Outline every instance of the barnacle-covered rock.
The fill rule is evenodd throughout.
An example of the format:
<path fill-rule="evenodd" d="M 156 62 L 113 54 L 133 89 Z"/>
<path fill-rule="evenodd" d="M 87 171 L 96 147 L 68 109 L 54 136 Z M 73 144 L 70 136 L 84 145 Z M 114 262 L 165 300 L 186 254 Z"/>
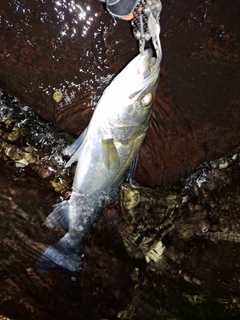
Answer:
<path fill-rule="evenodd" d="M 52 186 L 56 192 L 64 193 L 71 188 L 72 178 L 72 169 L 63 170 L 64 162 L 61 152 L 66 145 L 66 141 L 62 137 L 60 132 L 56 131 L 51 123 L 43 121 L 27 107 L 19 103 L 17 99 L 1 94 L 0 123 L 0 136 L 1 140 L 0 149 L 0 158 L 13 162 L 17 168 L 24 168 L 29 167 L 43 179 L 49 179 Z"/>
<path fill-rule="evenodd" d="M 240 151 L 238 148 L 235 152 L 218 160 L 203 164 L 182 184 L 177 188 L 156 189 L 145 188 L 139 185 L 124 185 L 124 190 L 120 192 L 119 202 L 121 206 L 125 223 L 121 224 L 119 231 L 123 239 L 126 250 L 136 262 L 136 267 L 132 274 L 135 289 L 131 303 L 122 311 L 118 313 L 118 318 L 126 320 L 133 319 L 143 319 L 146 314 L 153 319 L 181 319 L 183 314 L 190 318 L 195 318 L 197 314 L 225 319 L 239 317 L 240 313 L 240 307 L 238 298 L 240 275 L 239 265 L 240 261 L 240 234 L 239 211 L 240 198 L 239 187 L 240 172 L 239 168 L 240 160 Z M 143 209 L 146 196 L 159 206 L 152 206 L 150 211 Z M 173 214 L 166 214 L 167 212 L 161 204 L 165 202 L 170 194 L 170 204 Z M 136 202 L 131 202 L 133 188 L 135 194 L 139 194 Z M 160 210 L 165 218 L 157 220 Z M 143 214 L 143 220 L 139 218 L 141 210 Z M 155 223 L 149 223 L 149 219 L 153 219 Z M 162 232 L 158 231 L 167 226 Z M 127 206 L 130 202 L 134 206 Z M 133 220 L 133 216 L 138 218 Z"/>
<path fill-rule="evenodd" d="M 218 160 L 203 164 L 186 180 L 184 184 L 174 187 L 153 189 L 144 187 L 134 181 L 133 184 L 124 183 L 121 187 L 118 200 L 122 210 L 125 223 L 124 227 L 120 227 L 120 233 L 123 239 L 126 249 L 131 257 L 138 260 L 146 260 L 149 269 L 158 273 L 162 273 L 167 266 L 166 261 L 181 261 L 182 257 L 181 250 L 177 250 L 180 244 L 196 236 L 218 241 L 219 239 L 239 242 L 240 236 L 240 224 L 233 225 L 229 226 L 229 223 L 234 216 L 227 218 L 226 212 L 232 211 L 229 206 L 228 201 L 236 206 L 240 198 L 238 193 L 234 193 L 234 197 L 219 201 L 219 194 L 228 186 L 232 183 L 233 176 L 240 162 L 240 152 L 238 148 L 235 152 Z M 169 241 L 173 243 L 169 246 Z M 229 221 L 226 226 L 227 219 Z"/>
<path fill-rule="evenodd" d="M 8 136 L 8 140 L 11 142 L 18 140 L 21 134 L 20 129 L 18 125 L 19 124 L 15 124 L 12 130 L 11 129 L 11 133 Z"/>
<path fill-rule="evenodd" d="M 144 187 L 134 181 L 133 184 L 124 183 L 121 187 L 119 195 L 119 201 L 123 214 L 124 218 L 127 222 L 127 227 L 123 230 L 121 232 L 126 248 L 130 255 L 136 259 L 144 259 L 148 262 L 151 260 L 157 261 L 164 250 L 164 246 L 161 241 L 168 231 L 172 228 L 174 219 L 175 219 L 179 209 L 187 205 L 188 197 L 182 189 L 178 188 L 168 190 L 164 188 L 153 189 Z"/>

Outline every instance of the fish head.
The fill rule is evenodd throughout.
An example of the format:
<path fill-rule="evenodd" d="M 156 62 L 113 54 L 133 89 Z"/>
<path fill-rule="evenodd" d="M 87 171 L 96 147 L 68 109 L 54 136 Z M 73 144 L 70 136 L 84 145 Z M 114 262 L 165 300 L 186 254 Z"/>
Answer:
<path fill-rule="evenodd" d="M 159 78 L 160 68 L 160 64 L 157 65 L 156 59 L 153 56 L 152 49 L 147 49 L 142 53 L 135 57 L 121 72 L 114 80 L 109 87 L 112 93 L 111 106 L 108 115 L 108 121 L 112 130 L 111 129 L 113 135 L 117 135 L 122 134 L 122 137 L 136 134 L 140 131 L 147 130 L 149 123 Z"/>

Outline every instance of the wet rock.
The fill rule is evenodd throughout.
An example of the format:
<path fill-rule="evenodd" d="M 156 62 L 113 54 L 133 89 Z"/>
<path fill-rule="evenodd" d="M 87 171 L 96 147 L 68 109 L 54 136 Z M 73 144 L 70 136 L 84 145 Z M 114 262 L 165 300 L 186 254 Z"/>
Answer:
<path fill-rule="evenodd" d="M 219 2 L 210 0 L 185 3 L 185 1 L 171 2 L 163 0 L 163 9 L 161 17 L 163 56 L 160 82 L 149 132 L 142 149 L 136 174 L 139 181 L 150 186 L 171 184 L 184 179 L 201 163 L 207 160 L 215 159 L 234 149 L 238 144 L 240 132 L 239 99 L 240 65 L 239 50 L 240 32 L 238 26 L 240 7 L 239 1 L 233 0 L 230 5 L 228 0 Z M 93 102 L 110 80 L 137 52 L 136 42 L 132 36 L 129 23 L 119 20 L 115 21 L 104 9 L 100 1 L 59 2 L 53 0 L 46 2 L 25 0 L 20 3 L 12 0 L 1 4 L 1 27 L 0 36 L 3 44 L 0 54 L 0 83 L 3 88 L 10 90 L 40 114 L 65 130 L 78 134 L 85 128 L 92 114 Z M 54 100 L 53 95 L 59 91 L 63 96 L 61 100 Z"/>
<path fill-rule="evenodd" d="M 57 269 L 53 271 L 41 271 L 37 270 L 35 263 L 51 241 L 56 241 L 58 237 L 63 235 L 63 230 L 55 228 L 50 231 L 42 226 L 46 213 L 51 211 L 51 207 L 58 197 L 49 186 L 46 179 L 42 179 L 28 167 L 22 172 L 0 159 L 1 169 L 0 180 L 1 186 L 0 203 L 0 309 L 3 316 L 10 319 L 28 319 L 49 320 L 54 318 L 63 319 L 114 319 L 118 311 L 124 308 L 131 301 L 132 285 L 131 280 L 132 264 L 117 233 L 117 228 L 101 220 L 88 238 L 86 243 L 85 262 L 81 273 L 69 274 Z"/>
<path fill-rule="evenodd" d="M 65 161 L 60 153 L 66 147 L 66 137 L 63 132 L 56 130 L 51 123 L 42 121 L 34 112 L 16 99 L 10 96 L 0 93 L 0 138 L 1 136 L 0 158 L 10 164 L 14 164 L 16 168 L 23 169 L 28 167 L 35 172 L 42 178 L 48 181 L 55 191 L 64 195 L 66 191 L 71 189 L 74 167 L 70 170 L 65 170 L 64 165 Z"/>
<path fill-rule="evenodd" d="M 239 223 L 234 220 L 238 218 L 232 213 L 233 207 L 238 205 L 239 198 L 238 191 L 238 186 L 233 194 L 234 185 L 238 178 L 239 172 L 238 166 L 240 161 L 240 152 L 238 148 L 235 152 L 217 160 L 202 164 L 194 173 L 185 180 L 184 184 L 166 188 L 146 188 L 135 182 L 131 185 L 127 183 L 122 184 L 118 199 L 126 224 L 125 228 L 121 227 L 120 231 L 124 240 L 125 245 L 131 257 L 145 260 L 151 267 L 150 260 L 155 264 L 157 272 L 161 269 L 164 264 L 162 260 L 159 263 L 160 257 L 157 260 L 149 258 L 149 253 L 154 250 L 156 256 L 158 250 L 162 255 L 164 248 L 163 241 L 166 235 L 173 233 L 176 237 L 176 232 L 181 239 L 188 239 L 195 235 L 213 240 L 213 238 L 238 242 Z M 219 197 L 226 189 L 229 195 L 220 200 Z M 235 221 L 231 226 L 229 224 L 232 219 Z M 230 212 L 228 219 L 226 212 Z"/>
<path fill-rule="evenodd" d="M 214 162 L 206 163 L 200 166 L 193 175 L 188 178 L 183 185 L 173 188 L 150 189 L 136 184 L 132 186 L 128 184 L 123 185 L 119 197 L 119 202 L 123 211 L 124 224 L 123 220 L 118 228 L 122 237 L 127 251 L 134 260 L 136 267 L 132 274 L 133 283 L 135 283 L 132 301 L 125 310 L 121 311 L 118 315 L 120 319 L 153 319 L 210 318 L 225 319 L 226 315 L 230 319 L 237 319 L 240 314 L 238 295 L 240 274 L 239 269 L 239 247 L 240 235 L 239 212 L 239 200 L 240 154 L 238 149 L 235 153 Z M 230 165 L 220 169 L 222 163 L 227 163 Z"/>
<path fill-rule="evenodd" d="M 81 272 L 66 273 L 62 270 L 42 271 L 36 269 L 36 261 L 50 243 L 55 243 L 66 231 L 60 228 L 47 229 L 42 223 L 60 197 L 67 199 L 72 180 L 72 172 L 63 171 L 64 162 L 60 152 L 70 138 L 41 118 L 17 100 L 0 94 L 0 186 L 0 318 L 45 320 L 56 319 L 110 319 L 158 320 L 173 319 L 239 319 L 240 315 L 239 291 L 240 273 L 240 238 L 239 207 L 240 150 L 236 148 L 234 152 L 215 161 L 205 162 L 183 183 L 170 187 L 147 188 L 135 182 L 131 184 L 123 184 L 116 203 L 107 205 L 85 237 L 84 252 L 84 261 Z M 28 160 L 28 164 L 20 169 L 16 164 L 19 159 Z M 11 141 L 7 138 L 18 129 L 18 138 Z M 31 155 L 33 162 L 29 161 L 27 153 Z M 66 184 L 62 183 L 65 178 Z"/>
<path fill-rule="evenodd" d="M 22 1 L 21 3 L 10 1 L 1 7 L 1 32 L 0 36 L 3 42 L 2 51 L 0 55 L 1 66 L 0 71 L 0 81 L 3 87 L 10 90 L 29 105 L 37 112 L 47 119 L 51 120 L 63 129 L 79 134 L 85 127 L 91 116 L 93 106 L 91 102 L 98 89 L 105 86 L 104 81 L 110 82 L 108 78 L 120 70 L 134 54 L 136 45 L 132 38 L 129 25 L 120 20 L 117 24 L 109 15 L 105 13 L 102 4 L 98 1 L 61 2 L 53 0 L 47 1 Z M 56 100 L 56 92 L 60 93 Z"/>

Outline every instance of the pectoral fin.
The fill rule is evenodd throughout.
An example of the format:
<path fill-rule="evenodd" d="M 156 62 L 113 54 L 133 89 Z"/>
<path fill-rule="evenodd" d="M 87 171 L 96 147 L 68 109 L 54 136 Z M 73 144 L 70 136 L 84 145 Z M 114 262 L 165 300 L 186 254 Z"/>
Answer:
<path fill-rule="evenodd" d="M 62 154 L 68 156 L 72 156 L 79 148 L 83 142 L 87 134 L 88 126 L 81 134 L 75 142 L 71 145 L 65 148 L 62 152 Z"/>
<path fill-rule="evenodd" d="M 113 139 L 102 139 L 102 158 L 105 165 L 108 170 L 116 167 L 116 168 L 120 166 L 120 161 L 118 153 L 115 145 L 114 144 Z"/>
<path fill-rule="evenodd" d="M 63 150 L 62 154 L 68 156 L 72 156 L 65 166 L 65 167 L 69 167 L 72 163 L 77 162 L 82 149 L 83 148 L 81 148 L 86 140 L 86 138 L 88 127 L 87 127 L 73 144 L 69 146 Z"/>

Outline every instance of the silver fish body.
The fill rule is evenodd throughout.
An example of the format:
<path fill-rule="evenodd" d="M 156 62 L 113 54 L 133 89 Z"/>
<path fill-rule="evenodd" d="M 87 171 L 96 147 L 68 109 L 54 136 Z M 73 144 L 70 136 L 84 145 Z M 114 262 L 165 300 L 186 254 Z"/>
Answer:
<path fill-rule="evenodd" d="M 160 65 L 156 65 L 156 59 L 152 57 L 152 51 L 147 49 L 132 60 L 114 79 L 105 90 L 96 107 L 89 125 L 73 145 L 67 148 L 65 153 L 73 154 L 66 166 L 78 161 L 72 188 L 72 193 L 70 199 L 54 206 L 54 209 L 46 219 L 45 224 L 50 227 L 60 225 L 69 231 L 55 244 L 49 247 L 37 262 L 38 267 L 43 269 L 56 266 L 60 266 L 71 271 L 78 270 L 81 260 L 79 249 L 84 236 L 95 219 L 103 203 L 109 201 L 114 198 L 121 183 L 124 179 L 126 173 L 139 152 L 149 126 L 150 119 L 160 71 Z"/>

